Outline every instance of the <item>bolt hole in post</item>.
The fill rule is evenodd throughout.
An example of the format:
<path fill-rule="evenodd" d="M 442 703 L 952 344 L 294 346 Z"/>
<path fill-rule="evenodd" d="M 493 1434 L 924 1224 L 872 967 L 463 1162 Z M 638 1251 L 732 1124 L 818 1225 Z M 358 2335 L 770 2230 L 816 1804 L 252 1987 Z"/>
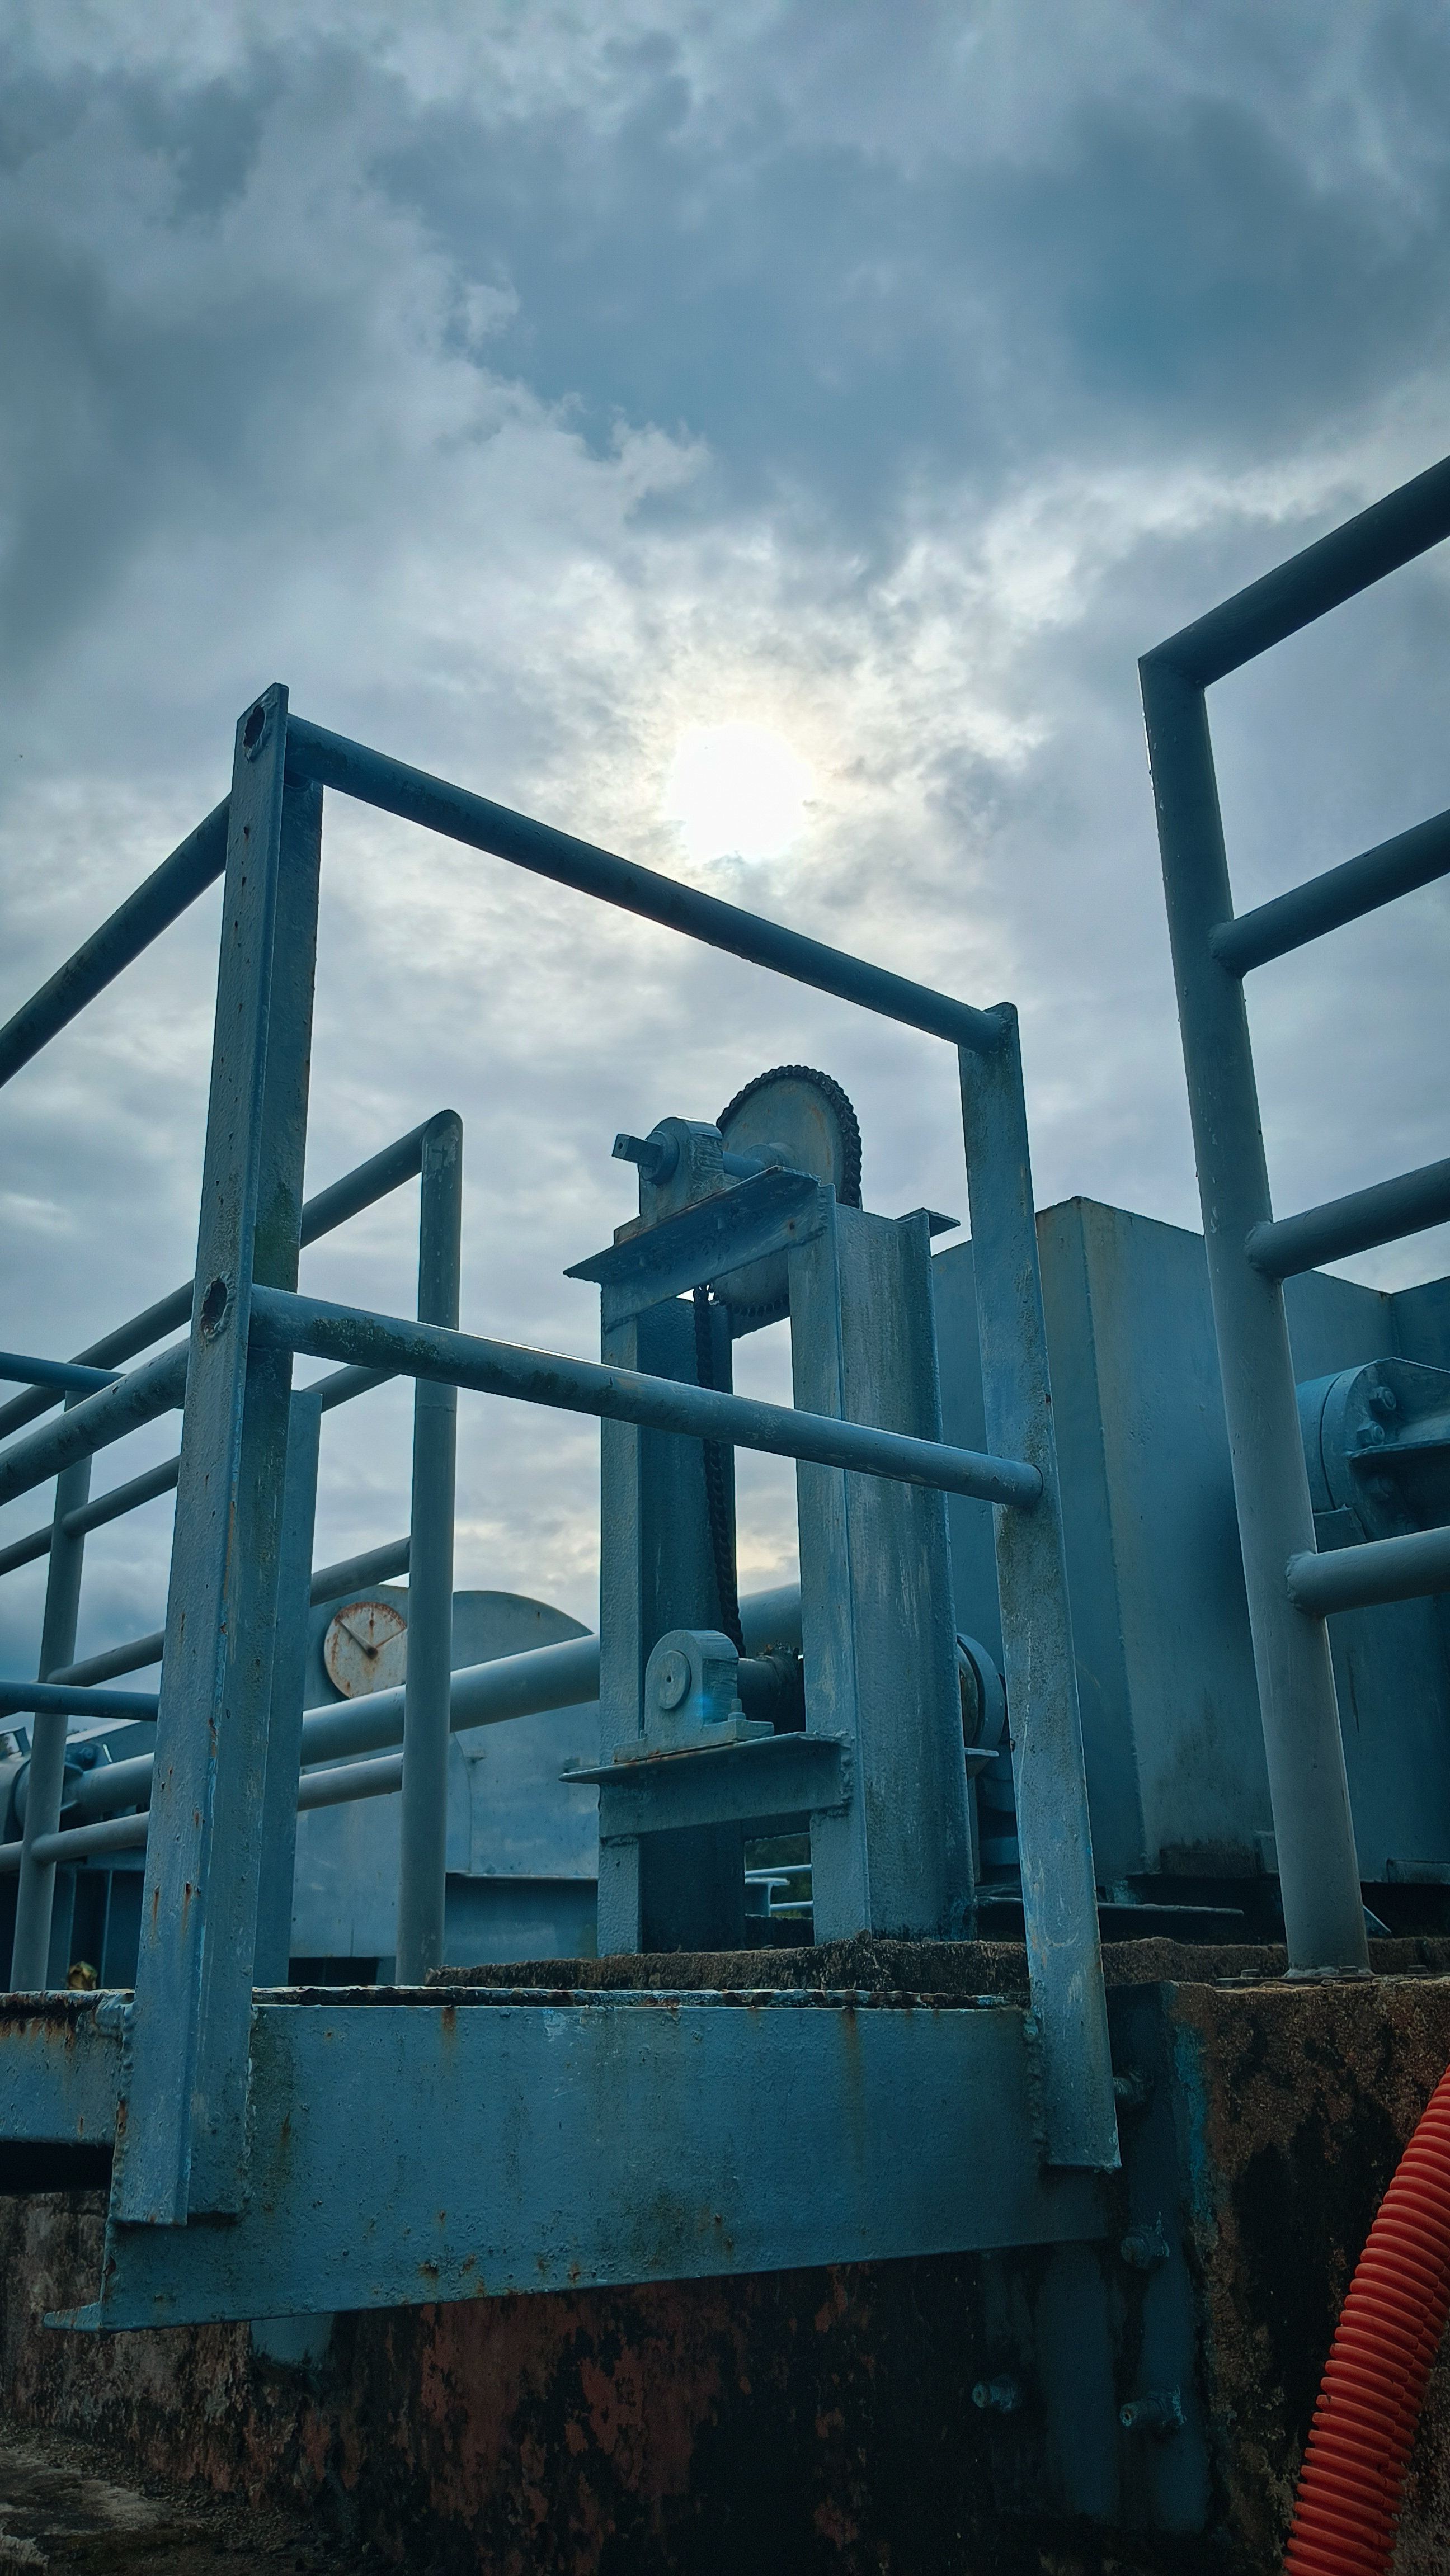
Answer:
<path fill-rule="evenodd" d="M 246 718 L 243 730 L 243 744 L 246 751 L 252 755 L 259 746 L 266 722 L 266 708 L 259 702 L 252 706 Z"/>
<path fill-rule="evenodd" d="M 229 1287 L 225 1279 L 218 1277 L 210 1282 L 203 1297 L 200 1317 L 201 1329 L 209 1340 L 214 1340 L 222 1329 L 227 1317 L 230 1301 Z"/>

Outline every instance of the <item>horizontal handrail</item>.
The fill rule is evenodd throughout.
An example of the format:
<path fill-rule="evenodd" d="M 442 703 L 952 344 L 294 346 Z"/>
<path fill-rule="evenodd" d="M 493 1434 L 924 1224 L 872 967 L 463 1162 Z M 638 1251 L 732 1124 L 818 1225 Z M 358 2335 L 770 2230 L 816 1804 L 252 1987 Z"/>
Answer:
<path fill-rule="evenodd" d="M 300 1239 L 304 1249 L 419 1174 L 424 1142 L 434 1122 L 429 1119 L 323 1189 L 303 1206 Z M 189 1323 L 194 1283 L 189 1280 L 76 1355 L 76 1363 L 106 1367 L 134 1356 L 162 1337 Z M 0 1409 L 0 1438 L 8 1435 L 48 1410 L 56 1398 L 41 1392 L 15 1398 Z"/>
<path fill-rule="evenodd" d="M 5 1083 L 123 971 L 225 871 L 230 801 L 224 799 L 13 1016 L 0 1030 L 0 1086 Z"/>
<path fill-rule="evenodd" d="M 1324 615 L 1450 535 L 1450 462 L 1448 458 L 1406 483 L 1157 646 L 1143 662 L 1167 664 L 1189 681 L 1206 687 Z"/>
<path fill-rule="evenodd" d="M 298 1783 L 298 1811 L 302 1812 L 401 1792 L 403 1757 L 400 1751 L 371 1761 L 354 1762 L 305 1774 Z"/>
<path fill-rule="evenodd" d="M 1318 1554 L 1306 1552 L 1290 1558 L 1287 1569 L 1288 1590 L 1297 1608 L 1320 1618 L 1338 1610 L 1389 1603 L 1450 1591 L 1450 1527 L 1439 1527 Z"/>
<path fill-rule="evenodd" d="M 69 1678 L 45 1681 L 0 1680 L 0 1718 L 28 1714 L 62 1714 L 98 1718 L 154 1720 L 157 1714 L 158 1693 L 122 1692 L 91 1688 Z"/>
<path fill-rule="evenodd" d="M 995 1054 L 1004 1030 L 995 1012 L 984 1012 L 689 887 L 294 716 L 288 715 L 287 770 L 333 789 L 772 971 L 979 1053 Z"/>
<path fill-rule="evenodd" d="M 66 1535 L 83 1535 L 174 1489 L 178 1480 L 180 1461 L 178 1456 L 64 1513 L 59 1526 Z M 0 1550 L 0 1577 L 50 1553 L 56 1524 L 51 1522 Z"/>
<path fill-rule="evenodd" d="M 1285 1219 L 1261 1222 L 1250 1229 L 1244 1246 L 1250 1263 L 1267 1277 L 1283 1279 L 1421 1231 L 1450 1217 L 1450 1162 L 1450 1157 Z"/>
<path fill-rule="evenodd" d="M 1030 1510 L 1040 1498 L 1043 1480 L 1035 1467 L 901 1434 L 594 1363 L 259 1287 L 252 1292 L 251 1337 L 254 1344 L 392 1368 L 395 1373 L 777 1455 Z"/>
<path fill-rule="evenodd" d="M 44 1482 L 62 1468 L 113 1443 L 160 1413 L 184 1406 L 189 1345 L 179 1344 L 138 1369 L 116 1379 L 93 1398 L 86 1398 L 49 1427 L 0 1451 L 0 1501 L 8 1500 Z M 390 1369 L 348 1366 L 300 1393 L 315 1398 L 324 1412 L 377 1387 L 399 1372 Z M 17 1544 L 16 1563 L 47 1552 L 37 1531 Z M 0 1575 L 11 1569 L 6 1557 L 0 1555 Z M 174 1477 L 154 1488 L 165 1491 Z M 148 1498 L 136 1491 L 135 1503 Z M 138 1488 L 150 1480 L 135 1479 Z"/>
<path fill-rule="evenodd" d="M 0 1382 L 16 1383 L 35 1389 L 54 1389 L 57 1394 L 68 1392 L 90 1393 L 114 1381 L 116 1372 L 89 1367 L 76 1362 L 56 1361 L 21 1353 L 0 1352 Z"/>
<path fill-rule="evenodd" d="M 1239 977 L 1450 873 L 1450 811 L 1445 811 L 1213 930 L 1209 943 L 1215 959 L 1231 973 Z"/>
<path fill-rule="evenodd" d="M 184 1342 L 170 1348 L 77 1404 L 52 1425 L 10 1444 L 0 1455 L 0 1502 L 9 1500 L 56 1476 L 61 1469 L 125 1437 L 131 1430 L 184 1403 L 189 1348 Z"/>
<path fill-rule="evenodd" d="M 312 1572 L 310 1598 L 314 1605 L 336 1598 L 344 1592 L 389 1580 L 409 1569 L 411 1539 L 406 1537 Z M 57 1670 L 50 1679 L 72 1685 L 98 1685 L 161 1661 L 164 1645 L 164 1630 L 153 1632 Z"/>

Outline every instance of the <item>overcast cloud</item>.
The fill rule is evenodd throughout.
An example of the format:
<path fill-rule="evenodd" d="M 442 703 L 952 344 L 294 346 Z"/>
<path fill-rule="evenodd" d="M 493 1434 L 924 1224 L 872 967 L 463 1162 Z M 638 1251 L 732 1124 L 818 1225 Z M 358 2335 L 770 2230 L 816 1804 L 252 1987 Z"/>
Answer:
<path fill-rule="evenodd" d="M 111 6 L 11 0 L 0 57 L 1 1016 L 15 1006 L 226 789 L 236 714 L 273 677 L 306 715 L 977 1001 L 1020 1005 L 1039 1205 L 1079 1191 L 1188 1225 L 1198 1218 L 1134 669 L 1143 648 L 1450 447 L 1450 20 L 1439 0 L 1047 0 L 691 5 Z M 593 1298 L 560 1276 L 631 1210 L 611 1136 L 671 1111 L 706 1117 L 763 1065 L 803 1057 L 836 1073 L 861 1110 L 868 1205 L 966 1210 L 949 1062 L 943 1050 L 332 800 L 308 1183 L 313 1189 L 440 1105 L 465 1116 L 465 1324 L 590 1352 Z M 188 1274 L 193 1246 L 219 898 L 214 894 L 6 1091 L 3 1154 L 5 1342 L 68 1351 Z M 1433 558 L 1213 695 L 1236 888 L 1246 904 L 1448 804 L 1446 567 Z M 1438 888 L 1258 979 L 1252 1003 L 1274 1177 L 1285 1209 L 1443 1153 L 1448 903 Z M 458 1580 L 538 1592 L 594 1622 L 596 1436 L 591 1426 L 464 1399 Z M 330 1421 L 318 1554 L 391 1537 L 406 1520 L 407 1397 L 394 1389 Z M 169 1503 L 91 1541 L 82 1650 L 161 1619 Z M 413 1193 L 306 1257 L 317 1292 L 406 1310 Z M 701 808 L 698 776 L 722 726 L 801 786 L 790 830 Z M 789 1570 L 789 1473 L 747 1466 L 746 1582 Z M 32 1671 L 43 1568 L 0 1588 L 0 1659 Z M 1392 1285 L 1448 1266 L 1444 1234 L 1355 1267 Z M 99 1463 L 98 1488 L 169 1451 L 174 1420 Z M 778 1334 L 742 1354 L 743 1383 L 779 1386 Z M 5 1539 L 46 1517 L 44 1491 L 0 1514 Z"/>

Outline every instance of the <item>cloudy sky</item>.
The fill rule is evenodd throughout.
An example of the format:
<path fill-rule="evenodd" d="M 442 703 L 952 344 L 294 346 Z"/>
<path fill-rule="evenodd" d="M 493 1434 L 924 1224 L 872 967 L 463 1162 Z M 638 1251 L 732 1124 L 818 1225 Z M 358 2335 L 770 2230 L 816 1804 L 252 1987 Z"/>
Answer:
<path fill-rule="evenodd" d="M 226 789 L 235 715 L 273 677 L 306 715 L 973 1000 L 1021 1007 L 1038 1204 L 1084 1192 L 1183 1224 L 1198 1220 L 1134 669 L 1139 651 L 1450 447 L 1450 22 L 1441 0 L 893 0 L 619 0 L 607 11 L 571 0 L 8 2 L 0 64 L 0 1016 L 16 1005 Z M 465 1116 L 465 1324 L 588 1353 L 596 1341 L 592 1293 L 560 1278 L 632 1209 L 611 1136 L 671 1112 L 708 1117 L 755 1070 L 804 1057 L 842 1079 L 862 1114 L 868 1205 L 965 1207 L 946 1051 L 332 800 L 308 1186 L 321 1184 L 441 1105 Z M 6 1344 L 68 1352 L 190 1272 L 219 902 L 215 892 L 6 1092 L 1 1173 Z M 1433 558 L 1214 694 L 1214 716 L 1239 903 L 1251 902 L 1449 804 L 1446 566 Z M 1258 978 L 1252 1006 L 1275 1183 L 1284 1210 L 1444 1153 L 1446 905 L 1441 888 Z M 594 1428 L 464 1399 L 459 1581 L 525 1589 L 595 1620 Z M 406 1521 L 408 1401 L 394 1389 L 330 1423 L 318 1555 L 391 1537 Z M 160 1621 L 170 1503 L 91 1541 L 83 1650 Z M 306 1258 L 316 1292 L 407 1310 L 413 1192 Z M 750 1466 L 745 1583 L 789 1570 L 789 1471 Z M 0 1588 L 0 1659 L 33 1672 L 42 1568 Z M 1450 1267 L 1443 1234 L 1356 1267 L 1390 1285 Z M 174 1420 L 98 1463 L 97 1488 L 169 1451 Z M 749 1346 L 742 1382 L 780 1388 L 779 1334 Z M 0 1515 L 3 1539 L 46 1517 L 43 1492 Z"/>

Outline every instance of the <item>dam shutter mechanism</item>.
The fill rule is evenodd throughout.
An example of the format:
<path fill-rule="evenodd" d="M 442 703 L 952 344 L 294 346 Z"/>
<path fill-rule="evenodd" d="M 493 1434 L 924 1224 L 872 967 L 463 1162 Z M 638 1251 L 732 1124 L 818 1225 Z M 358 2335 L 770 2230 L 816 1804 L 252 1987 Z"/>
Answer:
<path fill-rule="evenodd" d="M 690 889 L 320 728 L 271 686 L 239 718 L 230 795 L 0 1033 L 7 1082 L 219 876 L 223 919 L 195 1276 L 73 1358 L 1 1353 L 0 1501 L 54 1485 L 50 1520 L 0 1550 L 0 1572 L 47 1560 L 37 1680 L 1 1684 L 10 1991 L 0 2012 L 0 2180 L 104 2179 L 110 2206 L 95 2297 L 52 2322 L 97 2330 L 309 2314 L 945 2253 L 1034 2254 L 1031 2334 L 1001 2315 L 1002 2369 L 974 2392 L 988 2415 L 1046 2422 L 1043 2478 L 1069 2511 L 1104 2514 L 1126 2478 L 1140 2523 L 1203 2529 L 1211 2484 L 1186 2257 L 1124 2026 L 1110 2027 L 1101 1932 L 1285 1939 L 1291 1977 L 1367 1974 L 1367 1933 L 1450 1921 L 1450 1280 L 1384 1296 L 1319 1266 L 1450 1217 L 1450 1161 L 1285 1218 L 1269 1204 L 1242 980 L 1280 955 L 1450 870 L 1450 817 L 1441 816 L 1236 919 L 1214 786 L 1205 689 L 1450 534 L 1450 463 L 1418 479 L 1144 658 L 1143 687 L 1206 1238 L 1082 1200 L 1035 1213 L 1015 1011 L 973 1007 Z M 461 1121 L 447 1109 L 303 1200 L 324 798 L 344 795 L 934 1038 L 961 1105 L 969 1234 L 929 1209 L 883 1217 L 850 1100 L 828 1072 L 792 1062 L 761 1072 L 712 1121 L 677 1063 L 651 1133 L 612 1139 L 638 1176 L 638 1214 L 568 1274 L 601 1305 L 597 1363 L 463 1330 Z M 510 1594 L 454 1592 L 454 1444 L 459 1395 L 591 1414 L 601 1421 L 600 1633 Z M 331 1567 L 312 1563 L 323 1416 L 401 1376 L 415 1388 L 408 1533 Z M 76 1659 L 85 1536 L 175 1486 L 165 1632 Z M 417 1314 L 326 1304 L 299 1289 L 301 1249 L 418 1180 Z M 800 1588 L 740 1596 L 733 1458 L 746 1449 L 795 1460 Z M 771 1950 L 758 1986 L 506 1982 L 499 1963 Z M 902 1943 L 903 1986 L 792 1981 L 796 1933 L 822 1943 Z M 1030 2000 L 942 1980 L 940 1955 L 991 1936 L 1024 1940 Z M 178 1456 L 93 1496 L 92 1461 L 135 1428 L 180 1413 Z M 735 1343 L 788 1320 L 793 1403 L 732 1392 Z M 1152 2280 L 1129 2348 L 1103 2253 Z M 1101 2358 L 1110 2416 L 1053 2356 L 1052 2340 Z M 159 1659 L 159 1691 L 123 1686 Z"/>

